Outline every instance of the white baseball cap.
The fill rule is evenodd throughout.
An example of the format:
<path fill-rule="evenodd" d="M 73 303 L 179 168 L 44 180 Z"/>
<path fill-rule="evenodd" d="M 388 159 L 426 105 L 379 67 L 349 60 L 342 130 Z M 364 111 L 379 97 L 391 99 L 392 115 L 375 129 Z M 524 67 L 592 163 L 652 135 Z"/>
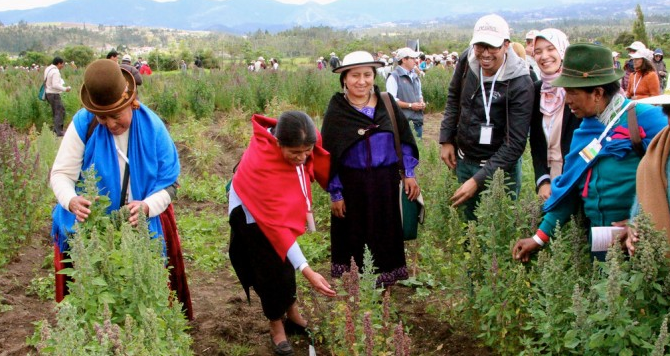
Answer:
<path fill-rule="evenodd" d="M 418 58 L 420 54 L 420 53 L 414 51 L 408 47 L 400 48 L 397 52 L 397 57 L 401 59 L 408 57 L 414 58 Z"/>
<path fill-rule="evenodd" d="M 535 39 L 539 31 L 535 30 L 531 30 L 526 33 L 525 38 L 526 40 L 531 39 Z"/>
<path fill-rule="evenodd" d="M 626 49 L 635 50 L 635 51 L 639 51 L 643 49 L 646 49 L 646 47 L 643 43 L 639 41 L 634 41 L 630 46 L 626 47 Z"/>
<path fill-rule="evenodd" d="M 473 36 L 470 45 L 477 43 L 485 43 L 495 47 L 499 47 L 503 45 L 504 41 L 510 39 L 510 33 L 508 24 L 503 18 L 494 14 L 484 16 L 477 21 L 474 27 Z"/>
<path fill-rule="evenodd" d="M 131 60 L 131 56 L 127 54 L 122 57 L 122 61 L 126 61 L 130 62 Z"/>

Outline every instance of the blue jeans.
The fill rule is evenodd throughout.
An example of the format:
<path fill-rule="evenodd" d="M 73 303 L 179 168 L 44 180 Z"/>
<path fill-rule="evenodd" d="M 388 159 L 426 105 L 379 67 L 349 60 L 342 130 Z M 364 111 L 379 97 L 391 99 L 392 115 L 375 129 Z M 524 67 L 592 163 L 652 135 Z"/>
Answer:
<path fill-rule="evenodd" d="M 409 121 L 413 124 L 416 135 L 418 138 L 422 138 L 423 128 L 423 119 L 408 119 L 408 121 Z"/>

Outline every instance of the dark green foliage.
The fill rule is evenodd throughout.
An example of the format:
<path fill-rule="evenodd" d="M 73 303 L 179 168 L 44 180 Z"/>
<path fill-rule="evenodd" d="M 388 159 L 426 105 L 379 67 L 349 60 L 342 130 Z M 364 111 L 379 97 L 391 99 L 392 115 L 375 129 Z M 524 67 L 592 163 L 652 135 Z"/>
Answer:
<path fill-rule="evenodd" d="M 649 45 L 649 39 L 646 30 L 644 15 L 641 8 L 638 3 L 635 9 L 636 18 L 633 24 L 632 32 L 634 37 L 636 41 L 640 41 L 646 45 Z"/>

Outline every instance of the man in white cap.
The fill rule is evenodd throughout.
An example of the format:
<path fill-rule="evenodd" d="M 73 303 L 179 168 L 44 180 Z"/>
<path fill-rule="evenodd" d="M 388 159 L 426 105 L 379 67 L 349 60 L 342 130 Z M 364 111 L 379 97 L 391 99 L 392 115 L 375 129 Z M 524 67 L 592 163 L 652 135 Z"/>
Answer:
<path fill-rule="evenodd" d="M 407 119 L 413 124 L 417 137 L 422 139 L 423 112 L 426 106 L 423 99 L 420 79 L 414 70 L 416 66 L 419 53 L 407 47 L 397 50 L 398 61 L 398 65 L 389 75 L 386 82 L 386 90 L 395 98 L 398 105 Z"/>
<path fill-rule="evenodd" d="M 511 176 L 511 190 L 518 193 L 520 186 L 519 160 L 525 149 L 534 99 L 534 89 L 526 64 L 510 47 L 509 25 L 499 15 L 488 15 L 479 19 L 475 25 L 470 46 L 460 58 L 449 87 L 446 107 L 440 129 L 441 158 L 449 168 L 454 169 L 461 185 L 450 199 L 454 206 L 465 204 L 465 215 L 470 220 L 475 220 L 474 210 L 485 182 L 499 167 Z"/>
<path fill-rule="evenodd" d="M 336 68 L 340 66 L 341 65 L 340 61 L 335 52 L 331 52 L 330 55 L 329 64 L 331 68 L 331 70 Z"/>
<path fill-rule="evenodd" d="M 539 31 L 535 30 L 531 30 L 527 32 L 525 38 L 526 44 L 525 49 L 526 55 L 525 59 L 529 67 L 535 74 L 536 78 L 540 78 L 540 70 L 534 58 L 534 46 L 533 46 L 535 38 Z"/>
<path fill-rule="evenodd" d="M 131 65 L 131 57 L 129 54 L 125 54 L 122 58 L 122 61 L 120 65 L 121 68 L 125 69 L 130 72 L 133 76 L 136 82 L 137 87 L 138 86 L 142 85 L 143 79 L 143 78 L 138 69 Z"/>

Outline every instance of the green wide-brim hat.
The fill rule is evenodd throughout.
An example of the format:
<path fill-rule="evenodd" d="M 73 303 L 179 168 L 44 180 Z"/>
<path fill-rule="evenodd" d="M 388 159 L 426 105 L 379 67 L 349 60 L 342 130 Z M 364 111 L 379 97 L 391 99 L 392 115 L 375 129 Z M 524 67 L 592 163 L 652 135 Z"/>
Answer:
<path fill-rule="evenodd" d="M 608 48 L 603 46 L 587 43 L 577 43 L 567 47 L 564 58 L 562 71 L 559 77 L 550 83 L 555 87 L 575 88 L 584 87 L 590 87 L 607 84 L 617 81 L 624 76 L 624 70 L 613 68 L 612 51 Z"/>

